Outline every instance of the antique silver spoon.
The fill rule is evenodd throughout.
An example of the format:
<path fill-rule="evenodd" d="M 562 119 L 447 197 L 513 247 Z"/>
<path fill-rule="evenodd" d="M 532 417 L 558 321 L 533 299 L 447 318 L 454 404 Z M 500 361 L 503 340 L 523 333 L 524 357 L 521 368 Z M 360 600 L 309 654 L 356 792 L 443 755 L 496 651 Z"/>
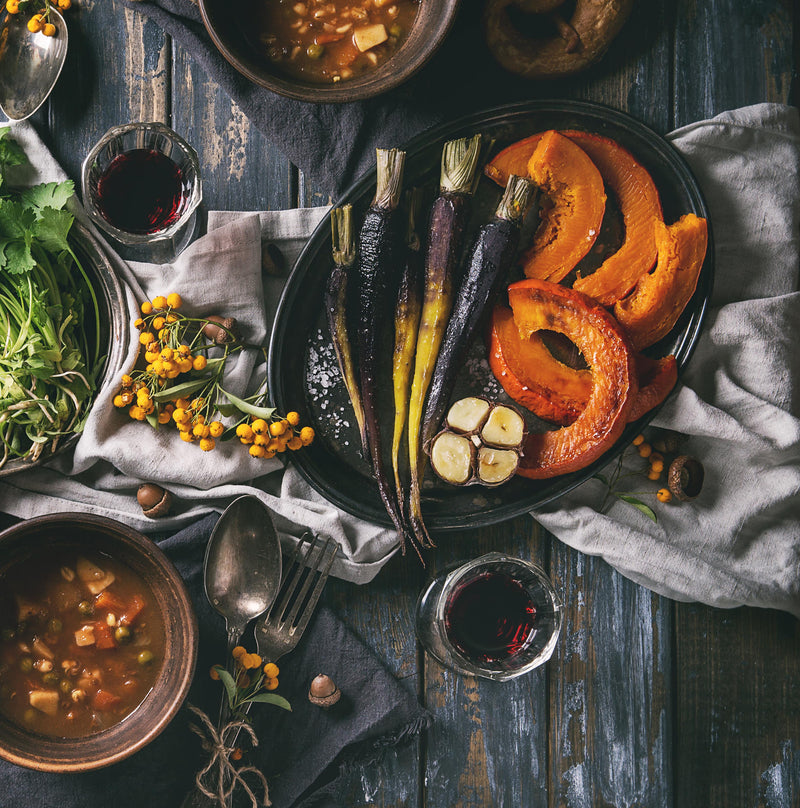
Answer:
<path fill-rule="evenodd" d="M 227 667 L 231 668 L 231 652 L 239 642 L 248 624 L 271 606 L 279 590 L 281 578 L 281 547 L 268 509 L 257 497 L 242 496 L 229 505 L 218 521 L 209 540 L 204 561 L 204 586 L 209 603 L 225 618 L 227 635 L 227 652 L 225 660 Z"/>
<path fill-rule="evenodd" d="M 66 56 L 68 44 L 68 30 L 62 15 L 51 5 L 50 20 L 56 27 L 56 36 L 48 37 L 41 33 L 31 33 L 27 27 L 27 16 L 5 13 L 0 25 L 0 109 L 9 120 L 20 121 L 32 116 L 48 98 L 60 75 Z"/>

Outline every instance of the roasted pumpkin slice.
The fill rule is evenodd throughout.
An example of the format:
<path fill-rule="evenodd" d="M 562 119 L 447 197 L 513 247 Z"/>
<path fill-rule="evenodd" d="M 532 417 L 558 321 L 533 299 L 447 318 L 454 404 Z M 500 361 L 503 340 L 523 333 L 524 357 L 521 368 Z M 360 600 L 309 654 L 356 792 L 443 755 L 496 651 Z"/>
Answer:
<path fill-rule="evenodd" d="M 546 281 L 527 279 L 510 285 L 508 292 L 515 322 L 523 339 L 540 330 L 553 330 L 564 334 L 579 348 L 590 367 L 592 375 L 592 388 L 586 407 L 572 424 L 550 432 L 530 434 L 526 440 L 518 474 L 533 479 L 547 478 L 575 471 L 586 467 L 612 447 L 624 429 L 638 389 L 635 361 L 628 337 L 610 313 L 595 300 L 580 292 Z"/>
<path fill-rule="evenodd" d="M 498 153 L 484 168 L 484 174 L 503 188 L 506 186 L 509 176 L 513 174 L 517 176 L 527 177 L 528 165 L 532 156 L 545 132 L 540 132 L 526 138 L 516 141 Z"/>
<path fill-rule="evenodd" d="M 635 421 L 664 401 L 677 382 L 678 374 L 677 361 L 675 355 L 669 355 L 659 359 L 652 359 L 642 354 L 636 354 L 636 365 L 639 388 L 628 416 L 630 422 Z"/>
<path fill-rule="evenodd" d="M 663 220 L 660 198 L 654 182 L 649 173 L 631 154 L 612 139 L 580 131 L 563 131 L 586 152 L 599 170 L 606 184 L 616 196 L 622 216 L 625 230 L 624 240 L 620 248 L 606 259 L 591 275 L 579 279 L 573 284 L 574 288 L 597 299 L 605 306 L 609 306 L 628 294 L 642 275 L 651 269 L 656 259 L 654 228 L 655 222 Z"/>
<path fill-rule="evenodd" d="M 558 282 L 568 275 L 592 248 L 600 231 L 605 209 L 606 196 L 602 177 L 592 161 L 582 149 L 571 140 L 552 130 L 545 133 L 539 142 L 527 166 L 527 174 L 546 196 L 548 204 L 542 207 L 540 224 L 535 233 L 532 245 L 521 256 L 525 276 Z"/>
<path fill-rule="evenodd" d="M 521 336 L 514 320 L 512 310 L 505 306 L 496 306 L 493 311 L 489 343 L 489 364 L 493 373 L 505 391 L 514 401 L 534 413 L 540 418 L 559 425 L 567 425 L 573 422 L 583 410 L 591 392 L 592 380 L 591 370 L 575 369 L 555 358 L 536 331 L 526 338 Z"/>
<path fill-rule="evenodd" d="M 670 227 L 659 221 L 655 226 L 655 239 L 658 257 L 654 271 L 641 277 L 630 295 L 616 303 L 614 309 L 615 315 L 628 333 L 635 347 L 641 349 L 653 344 L 668 334 L 675 324 L 695 291 L 708 246 L 708 232 L 706 220 L 693 214 L 686 214 Z"/>

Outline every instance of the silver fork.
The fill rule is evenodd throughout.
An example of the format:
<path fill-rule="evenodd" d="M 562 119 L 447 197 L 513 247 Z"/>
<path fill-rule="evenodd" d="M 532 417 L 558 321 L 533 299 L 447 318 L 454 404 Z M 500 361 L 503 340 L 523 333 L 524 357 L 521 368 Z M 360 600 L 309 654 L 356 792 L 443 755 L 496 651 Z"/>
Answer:
<path fill-rule="evenodd" d="M 338 551 L 338 544 L 330 537 L 323 543 L 307 531 L 301 536 L 285 572 L 292 577 L 281 586 L 278 597 L 266 615 L 258 620 L 255 627 L 255 639 L 258 653 L 265 662 L 274 662 L 294 649 L 302 636 L 316 607 L 329 573 Z"/>
<path fill-rule="evenodd" d="M 282 583 L 277 598 L 268 612 L 258 620 L 254 629 L 257 650 L 264 663 L 277 661 L 295 648 L 302 636 L 313 614 L 338 551 L 338 545 L 330 536 L 324 543 L 308 531 L 301 536 L 285 569 L 285 579 Z M 234 746 L 239 734 L 238 728 L 229 745 Z M 249 713 L 252 703 L 246 703 L 243 708 L 245 714 Z"/>

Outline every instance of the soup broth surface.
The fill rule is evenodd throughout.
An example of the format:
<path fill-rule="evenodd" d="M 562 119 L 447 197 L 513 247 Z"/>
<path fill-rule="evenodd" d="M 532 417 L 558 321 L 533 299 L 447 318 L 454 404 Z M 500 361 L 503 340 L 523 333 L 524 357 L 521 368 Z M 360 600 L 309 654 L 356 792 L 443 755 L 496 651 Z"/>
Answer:
<path fill-rule="evenodd" d="M 83 552 L 77 548 L 55 546 L 48 554 L 37 554 L 14 564 L 0 572 L 0 713 L 25 728 L 49 736 L 80 737 L 109 728 L 133 712 L 150 691 L 158 675 L 164 651 L 164 630 L 151 590 L 137 574 L 116 559 L 94 552 Z"/>

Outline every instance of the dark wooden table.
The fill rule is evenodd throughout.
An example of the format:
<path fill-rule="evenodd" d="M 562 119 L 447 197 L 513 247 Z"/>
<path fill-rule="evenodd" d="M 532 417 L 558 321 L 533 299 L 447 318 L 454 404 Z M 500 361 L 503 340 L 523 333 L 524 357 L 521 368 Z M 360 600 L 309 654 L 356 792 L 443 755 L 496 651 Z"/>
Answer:
<path fill-rule="evenodd" d="M 544 669 L 505 685 L 455 676 L 421 653 L 413 631 L 414 602 L 427 574 L 414 563 L 395 558 L 371 585 L 360 587 L 333 581 L 325 594 L 329 603 L 419 697 L 436 719 L 426 735 L 373 768 L 354 772 L 343 800 L 349 806 L 514 806 L 612 806 L 795 807 L 800 805 L 800 623 L 786 614 L 747 608 L 728 611 L 670 601 L 628 581 L 603 562 L 566 548 L 526 516 L 496 527 L 444 537 L 432 558 L 432 569 L 494 549 L 540 560 L 548 569 L 567 606 L 564 631 L 555 656 Z M 58 158 L 76 180 L 83 155 L 109 126 L 137 119 L 166 121 L 198 148 L 209 209 L 275 209 L 329 203 L 248 121 L 191 58 L 154 25 L 114 0 L 79 0 L 70 15 L 71 56 L 57 91 L 34 121 Z M 733 107 L 764 101 L 795 103 L 799 11 L 793 0 L 642 0 L 606 60 L 591 72 L 545 90 L 552 95 L 601 101 L 631 114 L 661 133 Z"/>

